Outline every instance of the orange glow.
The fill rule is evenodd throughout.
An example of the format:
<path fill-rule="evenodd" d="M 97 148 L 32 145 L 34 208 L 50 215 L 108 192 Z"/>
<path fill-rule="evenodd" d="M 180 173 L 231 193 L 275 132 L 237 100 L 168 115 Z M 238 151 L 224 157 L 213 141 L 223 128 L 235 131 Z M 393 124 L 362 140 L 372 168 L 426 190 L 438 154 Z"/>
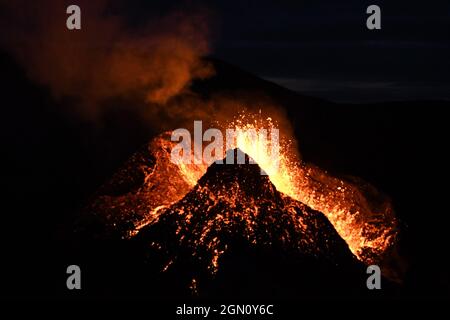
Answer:
<path fill-rule="evenodd" d="M 279 167 L 274 166 L 270 156 L 260 150 L 269 150 L 269 145 L 257 145 L 270 142 L 262 140 L 253 141 L 244 136 L 239 138 L 236 146 L 253 158 L 268 174 L 271 181 L 279 191 L 305 204 L 315 210 L 322 212 L 333 225 L 337 232 L 347 243 L 353 254 L 360 260 L 367 263 L 375 263 L 380 257 L 394 242 L 396 234 L 396 219 L 390 202 L 384 199 L 377 199 L 380 203 L 372 204 L 359 188 L 360 186 L 332 176 L 325 171 L 300 161 L 294 148 L 294 142 L 290 140 L 280 141 Z M 244 115 L 234 123 L 237 129 L 260 128 L 271 128 L 275 126 L 274 122 L 269 118 L 264 121 L 258 121 L 246 122 L 248 116 Z M 380 197 L 373 187 L 369 187 L 370 191 Z"/>
<path fill-rule="evenodd" d="M 368 184 L 360 180 L 346 180 L 335 177 L 323 170 L 301 161 L 293 140 L 285 133 L 280 133 L 278 166 L 272 156 L 272 142 L 270 137 L 254 139 L 248 130 L 271 129 L 277 128 L 278 124 L 273 120 L 260 114 L 242 114 L 235 120 L 217 124 L 218 129 L 235 129 L 236 137 L 225 149 L 233 149 L 238 148 L 247 154 L 264 170 L 273 186 L 267 184 L 257 199 L 243 195 L 246 182 L 226 186 L 216 185 L 201 186 L 198 182 L 208 169 L 208 164 L 175 164 L 171 162 L 171 151 L 176 143 L 170 140 L 171 133 L 165 133 L 157 137 L 146 147 L 151 156 L 132 157 L 126 168 L 138 168 L 145 176 L 143 184 L 136 190 L 120 196 L 101 196 L 93 205 L 93 212 L 105 212 L 107 223 L 120 231 L 123 225 L 126 230 L 125 237 L 133 237 L 145 227 L 157 223 L 162 216 L 176 206 L 175 211 L 182 221 L 177 224 L 176 234 L 181 241 L 194 241 L 189 245 L 200 250 L 206 250 L 210 256 L 208 270 L 214 274 L 219 269 L 220 258 L 226 251 L 226 246 L 215 234 L 221 230 L 227 229 L 238 221 L 244 224 L 243 236 L 252 244 L 256 244 L 259 240 L 254 230 L 262 200 L 274 193 L 273 188 L 282 193 L 283 203 L 281 208 L 274 203 L 270 205 L 272 215 L 265 220 L 263 227 L 267 229 L 271 226 L 279 227 L 287 221 L 296 235 L 300 235 L 301 241 L 294 240 L 288 233 L 282 233 L 279 241 L 293 243 L 301 250 L 316 250 L 309 247 L 302 247 L 304 242 L 312 244 L 311 221 L 303 220 L 314 216 L 310 209 L 320 212 L 325 216 L 356 257 L 366 264 L 377 264 L 383 260 L 384 254 L 395 244 L 397 233 L 397 220 L 389 201 Z M 193 189 L 204 198 L 207 204 L 204 210 L 197 211 L 197 206 L 182 199 Z M 193 237 L 185 237 L 187 228 L 196 218 L 195 214 L 204 214 L 207 224 L 194 232 Z M 232 211 L 216 212 L 211 217 L 208 209 L 224 206 Z M 224 159 L 223 154 L 215 155 L 215 160 Z M 330 231 L 322 225 L 324 237 Z M 305 213 L 302 219 L 298 214 L 298 209 Z M 133 226 L 132 230 L 126 229 L 130 221 Z M 171 261 L 163 269 L 170 268 Z M 121 174 L 128 175 L 126 170 Z"/>
<path fill-rule="evenodd" d="M 360 260 L 368 264 L 377 262 L 386 250 L 394 243 L 397 232 L 395 215 L 389 201 L 383 199 L 372 187 L 368 186 L 369 192 L 379 198 L 376 203 L 371 203 L 361 190 L 359 185 L 332 176 L 325 171 L 301 161 L 297 155 L 294 145 L 294 141 L 280 138 L 279 163 L 276 165 L 270 152 L 272 143 L 270 139 L 255 138 L 248 133 L 253 130 L 277 128 L 277 124 L 270 118 L 262 118 L 261 115 L 241 114 L 238 119 L 226 124 L 221 124 L 224 128 L 236 129 L 236 139 L 229 149 L 238 148 L 250 156 L 268 175 L 270 180 L 279 191 L 315 210 L 322 212 L 332 224 L 338 233 L 347 243 L 352 253 Z M 180 165 L 179 169 L 184 179 L 194 186 L 197 181 L 206 170 L 206 165 Z M 223 156 L 219 155 L 216 160 L 220 160 Z"/>

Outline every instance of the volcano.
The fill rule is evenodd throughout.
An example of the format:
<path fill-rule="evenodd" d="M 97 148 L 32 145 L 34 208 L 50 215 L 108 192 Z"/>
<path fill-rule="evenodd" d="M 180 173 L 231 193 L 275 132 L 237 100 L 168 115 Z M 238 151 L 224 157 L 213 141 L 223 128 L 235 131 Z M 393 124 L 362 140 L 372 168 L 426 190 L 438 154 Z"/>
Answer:
<path fill-rule="evenodd" d="M 303 255 L 319 256 L 329 259 L 337 260 L 351 257 L 348 247 L 325 217 L 319 212 L 312 210 L 301 203 L 278 192 L 267 176 L 260 175 L 260 166 L 248 163 L 230 165 L 214 164 L 210 166 L 205 174 L 185 197 L 162 212 L 158 221 L 142 229 L 138 237 L 144 241 L 151 242 L 161 250 L 169 252 L 171 247 L 177 249 L 170 253 L 172 263 L 176 258 L 179 247 L 190 253 L 189 256 L 196 257 L 205 268 L 213 273 L 217 272 L 221 255 L 232 249 L 233 243 L 245 243 L 251 246 L 271 247 L 289 251 L 295 251 Z M 161 243 L 154 243 L 154 234 L 165 234 L 167 239 Z M 243 151 L 236 149 L 228 151 L 236 153 Z"/>
<path fill-rule="evenodd" d="M 190 279 L 189 288 L 195 294 L 200 293 L 217 290 L 217 277 L 231 277 L 221 270 L 223 262 L 229 268 L 248 268 L 247 272 L 253 269 L 267 269 L 262 262 L 250 268 L 249 261 L 237 263 L 235 255 L 256 256 L 261 255 L 266 258 L 276 255 L 278 260 L 293 257 L 302 262 L 304 270 L 306 264 L 313 263 L 336 267 L 343 264 L 353 271 L 362 269 L 345 242 L 337 233 L 324 215 L 279 192 L 266 175 L 261 175 L 261 168 L 256 164 L 249 164 L 249 156 L 245 154 L 246 164 L 212 164 L 194 187 L 179 201 L 160 212 L 158 220 L 144 227 L 134 239 L 143 247 L 150 262 L 165 261 L 160 267 L 163 272 L 179 273 L 179 269 L 184 269 L 183 274 Z M 233 154 L 236 159 L 240 149 L 228 150 Z M 232 295 L 236 296 L 236 290 L 232 290 Z M 268 281 L 260 278 L 256 281 Z"/>
<path fill-rule="evenodd" d="M 236 288 L 243 283 L 264 281 L 271 284 L 263 287 L 268 290 L 251 292 L 261 286 L 249 285 L 240 293 L 271 295 L 282 287 L 290 297 L 298 286 L 302 288 L 308 287 L 308 295 L 325 290 L 345 287 L 353 291 L 364 290 L 364 264 L 353 255 L 347 243 L 339 234 L 324 214 L 279 191 L 267 175 L 261 175 L 261 167 L 244 154 L 245 163 L 201 165 L 177 165 L 170 162 L 170 150 L 174 143 L 168 140 L 168 134 L 164 134 L 152 141 L 129 159 L 122 168 L 101 188 L 88 208 L 90 222 L 82 226 L 102 226 L 95 229 L 85 229 L 85 234 L 108 240 L 117 239 L 127 244 L 127 251 L 135 253 L 131 260 L 145 261 L 144 271 L 145 277 L 150 277 L 153 286 L 156 277 L 164 288 L 173 287 L 187 295 L 236 295 Z M 227 150 L 236 159 L 244 152 L 239 149 Z M 280 275 L 292 274 L 289 279 L 279 280 Z M 255 270 L 239 280 L 244 271 Z M 144 282 L 141 274 L 139 281 Z"/>
<path fill-rule="evenodd" d="M 6 256 L 22 265 L 4 264 L 4 273 L 12 275 L 4 285 L 4 293 L 38 294 L 41 287 L 49 296 L 66 295 L 65 279 L 55 278 L 73 262 L 83 267 L 85 286 L 82 291 L 89 296 L 122 296 L 126 294 L 144 296 L 191 296 L 195 291 L 204 296 L 221 294 L 234 297 L 237 290 L 244 297 L 268 297 L 281 294 L 286 297 L 309 296 L 314 290 L 322 297 L 335 287 L 334 296 L 341 296 L 346 290 L 367 292 L 365 285 L 367 263 L 353 257 L 342 259 L 338 256 L 348 256 L 350 247 L 347 234 L 337 231 L 350 221 L 343 219 L 341 226 L 325 214 L 326 209 L 334 210 L 336 206 L 322 206 L 329 195 L 340 204 L 341 180 L 351 174 L 363 178 L 390 195 L 401 225 L 400 253 L 407 258 L 407 271 L 399 295 L 424 296 L 432 292 L 447 293 L 447 272 L 435 265 L 443 265 L 446 228 L 445 217 L 441 212 L 439 188 L 427 188 L 438 184 L 440 176 L 421 169 L 437 167 L 432 154 L 442 148 L 445 124 L 435 125 L 433 131 L 418 130 L 421 124 L 446 119 L 441 113 L 449 103 L 443 102 L 416 102 L 369 105 L 345 105 L 319 101 L 282 88 L 225 63 L 214 62 L 217 73 L 214 78 L 194 83 L 192 90 L 202 97 L 229 96 L 246 106 L 263 93 L 276 105 L 285 106 L 295 126 L 295 136 L 304 162 L 313 163 L 330 174 L 307 169 L 305 197 L 301 201 L 281 191 L 270 175 L 269 179 L 285 203 L 277 207 L 283 214 L 249 217 L 258 231 L 247 233 L 247 220 L 233 224 L 235 232 L 212 228 L 226 226 L 223 214 L 193 217 L 194 225 L 182 220 L 190 215 L 185 213 L 170 217 L 185 197 L 198 187 L 200 178 L 206 174 L 207 166 L 176 166 L 170 162 L 170 132 L 157 137 L 161 131 L 145 131 L 149 124 L 137 116 L 126 117 L 129 104 L 125 104 L 127 112 L 110 112 L 105 132 L 98 136 L 84 125 L 55 111 L 59 107 L 39 88 L 30 83 L 13 61 L 3 58 L 2 65 L 8 76 L 1 78 L 6 89 L 5 104 L 18 107 L 6 109 L 4 136 L 17 138 L 5 140 L 5 150 L 10 150 L 6 203 L 16 214 L 7 215 L 3 234 Z M 360 211 L 377 198 L 357 191 L 371 190 L 353 179 L 351 212 L 373 212 L 375 215 L 362 215 L 359 221 L 364 228 L 347 228 L 356 233 L 356 245 L 371 243 L 357 237 L 374 231 L 374 240 L 396 222 L 379 206 L 372 210 Z M 294 247 L 303 234 L 292 213 L 282 210 L 283 206 L 298 211 L 298 217 L 313 212 L 327 220 L 334 230 L 319 233 L 317 250 L 313 244 Z M 23 278 L 29 257 L 16 248 L 28 248 L 32 243 L 35 249 L 27 250 L 34 261 L 43 261 L 38 273 L 45 275 L 30 288 L 29 279 Z M 192 256 L 197 231 L 204 222 L 211 232 L 205 243 L 216 233 L 223 235 L 208 247 L 204 245 Z M 344 244 L 327 251 L 320 247 L 321 239 L 333 239 L 337 232 L 336 243 Z M 39 181 L 39 188 L 24 188 L 23 181 Z M 244 93 L 258 91 L 249 97 L 237 94 L 238 89 Z M 30 151 L 39 156 L 29 165 Z M 391 297 L 383 280 L 383 295 Z M 344 217 L 355 217 L 337 207 Z M 368 249 L 378 255 L 376 243 Z M 8 246 L 12 239 L 17 239 L 18 246 Z M 22 236 L 17 238 L 17 228 L 12 226 L 20 226 Z M 209 174 L 208 185 L 217 185 Z M 425 150 L 412 157 L 411 150 Z M 42 108 L 31 108 L 37 100 Z M 272 220 L 273 224 L 265 226 L 259 224 Z M 429 217 L 434 211 L 438 220 Z M 23 113 L 33 116 L 23 119 Z M 389 269 L 380 264 L 383 272 Z M 183 227 L 176 235 L 178 225 Z M 219 170 L 232 170 L 225 166 Z"/>

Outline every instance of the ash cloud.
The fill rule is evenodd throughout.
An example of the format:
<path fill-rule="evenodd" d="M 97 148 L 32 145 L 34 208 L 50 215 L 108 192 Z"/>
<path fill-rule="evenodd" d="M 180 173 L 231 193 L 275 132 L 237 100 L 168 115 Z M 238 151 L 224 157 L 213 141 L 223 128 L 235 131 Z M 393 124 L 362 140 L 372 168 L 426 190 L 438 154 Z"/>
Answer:
<path fill-rule="evenodd" d="M 152 19 L 146 23 L 144 27 L 137 29 L 130 27 L 119 14 L 112 14 L 108 1 L 76 1 L 81 10 L 82 29 L 74 31 L 66 29 L 66 7 L 73 3 L 67 1 L 51 0 L 33 2 L 20 0 L 12 2 L 0 0 L 0 28 L 0 43 L 25 69 L 30 79 L 50 88 L 55 99 L 71 97 L 78 101 L 76 110 L 80 115 L 93 119 L 101 115 L 108 104 L 103 102 L 111 99 L 132 95 L 138 96 L 141 101 L 140 107 L 144 113 L 170 112 L 168 102 L 178 95 L 187 91 L 192 80 L 207 77 L 213 74 L 213 67 L 200 58 L 209 53 L 208 32 L 208 13 L 202 9 L 192 13 L 172 12 L 165 16 Z"/>

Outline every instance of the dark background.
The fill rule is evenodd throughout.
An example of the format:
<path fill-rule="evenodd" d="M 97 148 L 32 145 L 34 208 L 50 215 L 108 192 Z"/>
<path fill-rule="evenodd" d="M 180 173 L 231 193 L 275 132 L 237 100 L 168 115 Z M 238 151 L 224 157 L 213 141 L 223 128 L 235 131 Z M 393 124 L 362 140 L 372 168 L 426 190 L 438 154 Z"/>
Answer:
<path fill-rule="evenodd" d="M 296 91 L 340 102 L 368 102 L 392 100 L 450 99 L 448 75 L 450 71 L 448 57 L 450 53 L 450 5 L 448 1 L 438 0 L 427 3 L 420 1 L 378 1 L 352 0 L 340 2 L 330 0 L 310 1 L 192 1 L 186 2 L 133 0 L 124 5 L 117 4 L 117 9 L 129 16 L 132 24 L 143 23 L 149 16 L 161 14 L 173 8 L 180 8 L 180 3 L 190 7 L 194 6 L 210 8 L 214 15 L 213 42 L 214 55 L 260 76 Z M 382 30 L 369 31 L 366 27 L 367 7 L 373 4 L 380 6 L 382 15 Z"/>
<path fill-rule="evenodd" d="M 398 215 L 402 222 L 402 252 L 409 260 L 409 269 L 405 283 L 396 296 L 402 298 L 438 298 L 449 297 L 449 275 L 446 263 L 448 251 L 447 114 L 449 94 L 449 4 L 442 1 L 425 4 L 377 2 L 382 8 L 382 31 L 369 32 L 365 27 L 366 2 L 348 1 L 342 5 L 330 1 L 278 2 L 242 2 L 218 1 L 210 5 L 217 16 L 218 31 L 213 53 L 217 74 L 214 78 L 194 83 L 193 90 L 205 95 L 217 92 L 239 90 L 262 91 L 288 110 L 300 142 L 300 149 L 305 159 L 334 172 L 358 176 L 367 180 L 391 196 Z M 87 291 L 72 293 L 65 289 L 65 268 L 81 255 L 69 240 L 67 235 L 77 214 L 95 191 L 127 158 L 156 133 L 136 115 L 121 108 L 104 114 L 104 124 L 101 129 L 74 117 L 65 111 L 66 101 L 54 101 L 48 88 L 34 84 L 12 57 L 2 51 L 0 59 L 2 103 L 1 130 L 3 170 L 2 176 L 1 273 L 4 277 L 1 288 L 1 297 L 78 297 Z M 163 12 L 176 5 L 160 2 L 133 1 L 116 6 L 137 25 L 145 18 L 146 7 Z M 300 92 L 296 93 L 261 80 L 252 73 Z M 112 266 L 105 279 L 121 278 Z M 404 102 L 372 102 L 400 100 Z"/>

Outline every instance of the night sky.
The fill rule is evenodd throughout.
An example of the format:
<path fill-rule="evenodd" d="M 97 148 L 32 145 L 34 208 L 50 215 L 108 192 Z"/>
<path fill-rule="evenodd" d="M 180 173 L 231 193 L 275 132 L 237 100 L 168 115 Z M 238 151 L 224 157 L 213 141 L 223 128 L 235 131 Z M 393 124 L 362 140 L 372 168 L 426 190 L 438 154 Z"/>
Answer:
<path fill-rule="evenodd" d="M 202 7 L 212 12 L 212 55 L 281 85 L 308 95 L 344 102 L 366 102 L 392 100 L 450 99 L 450 82 L 448 76 L 450 69 L 450 2 L 443 0 L 429 2 L 417 1 L 373 1 L 351 0 L 340 2 L 331 0 L 309 1 L 220 1 L 182 1 L 181 8 Z M 134 22 L 144 20 L 152 14 L 180 8 L 180 3 L 156 1 L 147 2 L 140 0 L 130 2 L 122 11 L 129 15 Z M 372 4 L 380 5 L 382 12 L 382 30 L 369 31 L 366 27 L 366 8 Z"/>

